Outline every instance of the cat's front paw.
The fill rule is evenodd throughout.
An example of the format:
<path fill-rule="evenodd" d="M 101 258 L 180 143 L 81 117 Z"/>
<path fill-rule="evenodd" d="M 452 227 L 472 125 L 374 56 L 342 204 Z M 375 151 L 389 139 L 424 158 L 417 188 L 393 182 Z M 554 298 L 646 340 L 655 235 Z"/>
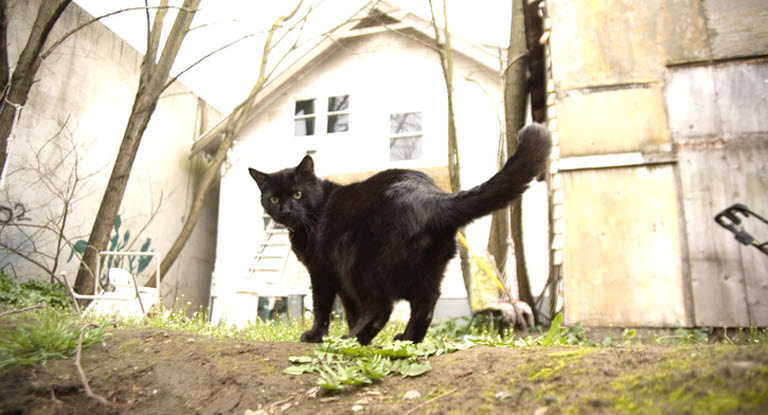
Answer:
<path fill-rule="evenodd" d="M 409 340 L 406 337 L 405 333 L 400 333 L 394 336 L 394 340 Z"/>
<path fill-rule="evenodd" d="M 320 331 L 311 329 L 304 332 L 300 337 L 300 342 L 311 343 L 322 343 L 324 334 Z"/>

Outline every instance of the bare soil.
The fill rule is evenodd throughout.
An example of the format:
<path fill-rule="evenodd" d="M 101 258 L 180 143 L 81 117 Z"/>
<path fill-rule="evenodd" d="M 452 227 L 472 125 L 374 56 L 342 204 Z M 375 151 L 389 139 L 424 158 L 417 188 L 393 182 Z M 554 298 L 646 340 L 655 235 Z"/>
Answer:
<path fill-rule="evenodd" d="M 283 373 L 290 356 L 311 354 L 314 346 L 295 342 L 261 343 L 199 336 L 177 331 L 145 328 L 114 330 L 104 343 L 83 351 L 82 367 L 95 394 L 101 395 L 113 404 L 107 407 L 86 395 L 72 360 L 53 360 L 44 365 L 14 367 L 0 374 L 0 414 L 91 414 L 114 413 L 147 414 L 376 414 L 442 414 L 511 413 L 534 414 L 579 413 L 728 413 L 751 414 L 768 413 L 768 346 L 717 345 L 529 348 L 519 349 L 480 346 L 429 359 L 432 370 L 417 378 L 390 377 L 374 384 L 331 393 L 315 387 L 315 375 L 290 376 Z"/>

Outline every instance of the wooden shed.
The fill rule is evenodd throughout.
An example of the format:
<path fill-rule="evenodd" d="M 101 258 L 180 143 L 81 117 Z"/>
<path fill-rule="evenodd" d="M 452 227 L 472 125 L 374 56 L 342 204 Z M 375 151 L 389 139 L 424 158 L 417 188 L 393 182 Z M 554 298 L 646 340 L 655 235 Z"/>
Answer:
<path fill-rule="evenodd" d="M 712 219 L 718 212 L 739 201 L 763 216 L 768 216 L 768 2 L 761 0 L 651 0 L 640 2 L 625 0 L 549 0 L 525 2 L 543 18 L 543 31 L 539 41 L 544 48 L 547 119 L 556 141 L 551 170 L 552 270 L 566 322 L 597 326 L 768 326 L 768 256 L 751 247 L 741 245 Z M 751 228 L 757 235 L 768 236 L 768 227 Z"/>

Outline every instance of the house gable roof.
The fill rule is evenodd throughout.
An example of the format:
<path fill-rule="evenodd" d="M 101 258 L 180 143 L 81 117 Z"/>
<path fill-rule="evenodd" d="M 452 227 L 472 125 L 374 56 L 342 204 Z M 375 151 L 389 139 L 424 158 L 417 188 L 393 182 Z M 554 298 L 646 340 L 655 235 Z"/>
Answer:
<path fill-rule="evenodd" d="M 325 57 L 337 51 L 341 40 L 351 39 L 377 33 L 392 32 L 411 37 L 414 32 L 420 37 L 435 41 L 435 33 L 431 22 L 408 12 L 402 10 L 383 0 L 375 0 L 362 8 L 343 23 L 328 33 L 314 46 L 265 85 L 251 106 L 246 122 L 256 116 L 272 100 L 276 93 L 297 79 L 308 67 L 321 61 Z M 499 55 L 487 48 L 467 42 L 452 34 L 451 43 L 453 51 L 465 56 L 493 72 L 499 72 Z M 208 152 L 215 151 L 232 112 L 217 124 L 201 135 L 191 148 L 191 156 L 203 151 Z M 425 43 L 426 48 L 432 46 Z"/>

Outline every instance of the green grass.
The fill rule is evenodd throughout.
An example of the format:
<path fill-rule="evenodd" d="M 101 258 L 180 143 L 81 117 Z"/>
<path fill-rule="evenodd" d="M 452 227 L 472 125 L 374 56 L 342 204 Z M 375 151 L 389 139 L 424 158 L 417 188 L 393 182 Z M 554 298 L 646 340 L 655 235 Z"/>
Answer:
<path fill-rule="evenodd" d="M 118 323 L 118 327 L 148 327 L 183 331 L 211 337 L 233 338 L 257 342 L 264 342 L 299 341 L 300 335 L 311 327 L 312 321 L 308 319 L 285 322 L 279 320 L 269 321 L 264 321 L 257 319 L 241 328 L 223 322 L 216 324 L 211 324 L 207 319 L 208 312 L 203 309 L 193 312 L 188 309 L 189 304 L 186 303 L 175 309 L 162 309 L 151 312 L 145 318 L 123 318 Z M 333 319 L 330 325 L 329 336 L 340 336 L 346 333 L 346 323 Z M 379 337 L 392 339 L 397 332 L 397 326 L 388 326 Z M 100 316 L 92 316 L 93 320 L 101 321 L 107 318 Z"/>
<path fill-rule="evenodd" d="M 256 342 L 298 341 L 302 332 L 310 328 L 311 320 L 289 322 L 273 321 L 256 321 L 241 329 L 225 324 L 209 324 L 206 310 L 190 312 L 187 305 L 170 310 L 162 308 L 141 319 L 121 319 L 116 322 L 106 317 L 88 315 L 76 316 L 65 290 L 57 284 L 36 282 L 21 282 L 0 273 L 0 311 L 21 308 L 45 302 L 46 307 L 0 317 L 0 369 L 19 364 L 43 363 L 52 358 L 69 358 L 74 354 L 79 334 L 83 332 L 83 348 L 99 342 L 104 338 L 106 325 L 113 324 L 119 328 L 150 327 L 188 332 L 206 336 L 241 339 Z M 511 329 L 501 330 L 489 319 L 477 318 L 470 324 L 470 319 L 454 319 L 436 324 L 429 331 L 423 343 L 416 346 L 393 341 L 394 335 L 404 330 L 403 324 L 388 324 L 369 347 L 360 346 L 353 340 L 341 340 L 340 336 L 347 332 L 346 322 L 336 320 L 332 321 L 328 338 L 318 349 L 322 353 L 335 353 L 343 357 L 335 357 L 334 365 L 315 371 L 328 379 L 328 385 L 341 384 L 341 379 L 354 378 L 358 370 L 375 380 L 380 373 L 401 373 L 409 369 L 397 367 L 405 361 L 422 364 L 429 355 L 453 351 L 473 345 L 504 347 L 543 347 L 569 345 L 587 347 L 628 347 L 636 343 L 653 344 L 683 344 L 706 343 L 708 330 L 703 328 L 677 329 L 669 333 L 642 338 L 632 329 L 624 329 L 619 336 L 606 336 L 600 341 L 590 340 L 585 330 L 579 324 L 569 327 L 561 326 L 562 317 L 558 314 L 547 331 L 520 339 Z M 768 330 L 751 328 L 738 331 L 735 336 L 725 337 L 724 343 L 737 344 L 768 344 Z M 360 367 L 349 374 L 340 362 L 345 359 Z M 391 356 L 397 350 L 401 350 L 403 356 Z M 429 350 L 442 346 L 442 352 Z M 383 362 L 384 357 L 392 362 Z M 321 359 L 318 363 L 329 363 Z"/>
<path fill-rule="evenodd" d="M 103 340 L 105 324 L 95 325 L 88 319 L 83 318 L 72 313 L 73 307 L 65 289 L 57 284 L 34 281 L 22 282 L 0 273 L 0 312 L 7 312 L 46 303 L 41 307 L 18 313 L 10 313 L 0 318 L 0 371 L 15 365 L 44 364 L 50 359 L 67 358 L 73 357 L 77 349 L 79 336 L 83 334 L 82 348 L 86 348 Z"/>
<path fill-rule="evenodd" d="M 10 366 L 34 364 L 40 363 L 44 364 L 51 359 L 69 358 L 75 355 L 78 345 L 78 341 L 81 331 L 83 335 L 82 347 L 86 348 L 100 342 L 104 339 L 104 325 L 95 326 L 72 314 L 63 312 L 54 308 L 43 308 L 29 311 L 12 319 L 12 325 L 0 325 L 0 371 Z"/>

